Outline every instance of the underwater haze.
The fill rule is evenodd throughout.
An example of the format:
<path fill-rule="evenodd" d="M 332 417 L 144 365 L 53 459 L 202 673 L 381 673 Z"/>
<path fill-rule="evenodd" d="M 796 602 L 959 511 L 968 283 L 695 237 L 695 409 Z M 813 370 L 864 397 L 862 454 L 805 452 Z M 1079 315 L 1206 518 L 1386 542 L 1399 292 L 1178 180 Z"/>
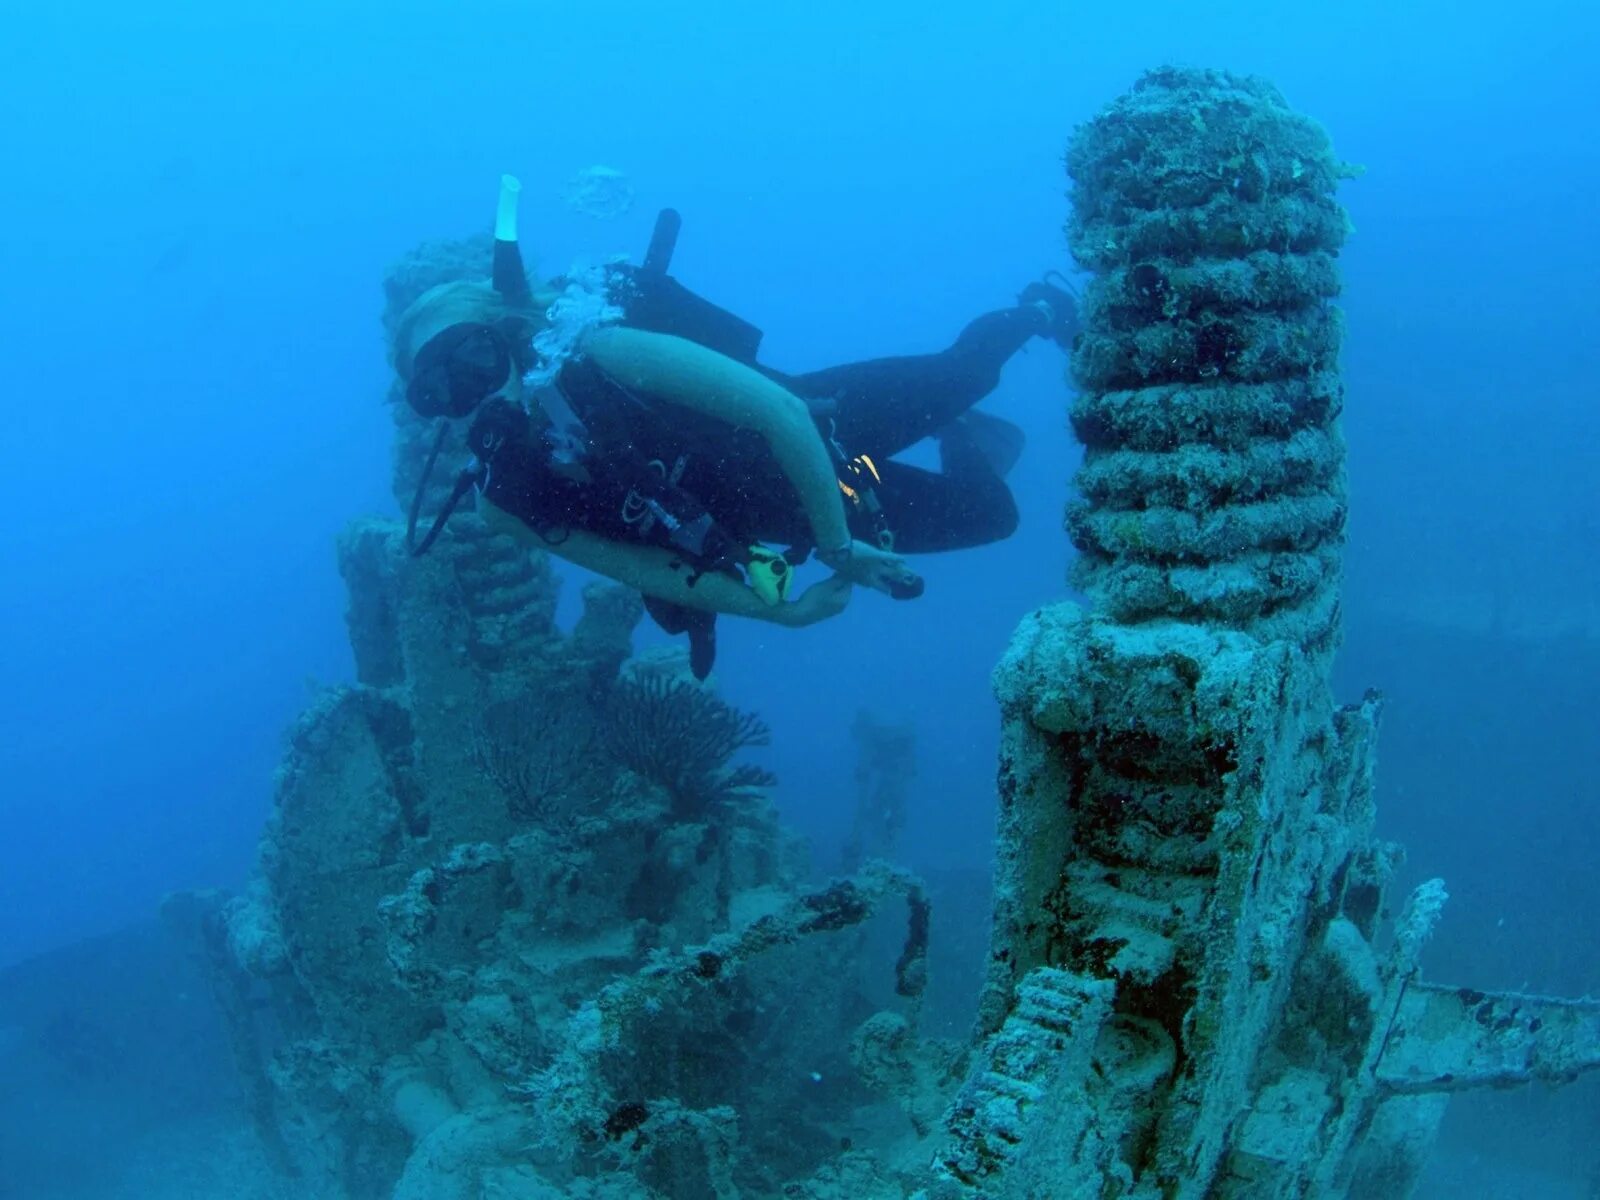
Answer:
<path fill-rule="evenodd" d="M 1453 897 L 1425 960 L 1430 977 L 1557 996 L 1600 993 L 1600 773 L 1600 267 L 1599 8 L 1571 2 L 1085 3 L 732 2 L 128 4 L 9 5 L 0 59 L 6 437 L 0 474 L 4 719 L 0 748 L 0 982 L 94 939 L 118 937 L 119 977 L 172 954 L 149 928 L 169 893 L 246 885 L 296 715 L 356 674 L 335 543 L 353 517 L 397 517 L 382 285 L 389 268 L 423 241 L 487 233 L 502 172 L 522 180 L 522 243 L 536 276 L 643 254 L 658 209 L 682 212 L 674 275 L 764 331 L 762 362 L 785 372 L 936 349 L 1052 267 L 1080 279 L 1066 248 L 1068 137 L 1150 68 L 1172 63 L 1261 75 L 1329 131 L 1337 155 L 1365 170 L 1338 190 L 1354 227 L 1341 256 L 1350 516 L 1336 693 L 1351 702 L 1373 687 L 1387 698 L 1378 753 L 1378 832 L 1406 845 L 1405 882 L 1443 876 Z M 989 676 L 1024 614 L 1071 596 L 1062 512 L 1081 453 L 1067 425 L 1067 355 L 1041 338 L 1011 361 L 986 408 L 1027 432 L 1013 484 L 1021 527 L 1003 543 L 919 560 L 927 594 L 903 605 L 861 588 L 842 617 L 799 631 L 722 618 L 718 694 L 766 721 L 778 816 L 808 841 L 818 877 L 836 872 L 857 806 L 858 713 L 914 730 L 916 783 L 896 857 L 963 899 L 949 926 L 986 936 L 999 726 Z M 1460 1103 L 1425 1195 L 1593 1196 L 1600 1092 L 1584 1083 Z M 623 173 L 634 197 L 625 212 L 597 217 L 571 202 L 571 182 L 598 165 Z M 202 1191 L 122 1192 L 101 1176 L 15 1190 L 0 1160 L 0 1196 L 188 1196 Z M 73 1141 L 71 1091 L 30 1103 L 35 1141 Z M 136 985 L 152 1029 L 182 1028 L 157 981 Z M 580 614 L 579 573 L 560 565 L 562 625 Z M 173 1132 L 159 1156 L 168 1162 L 211 1152 Z M 0 1016 L 0 1071 L 24 1049 Z M 143 1152 L 114 1131 L 108 1162 Z M 640 625 L 636 649 L 676 644 Z"/>

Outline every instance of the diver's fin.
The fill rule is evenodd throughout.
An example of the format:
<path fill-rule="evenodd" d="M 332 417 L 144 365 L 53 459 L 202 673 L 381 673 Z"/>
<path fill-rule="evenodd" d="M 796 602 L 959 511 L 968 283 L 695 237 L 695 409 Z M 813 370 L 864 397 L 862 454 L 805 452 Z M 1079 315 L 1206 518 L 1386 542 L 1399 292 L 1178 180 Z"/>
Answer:
<path fill-rule="evenodd" d="M 643 598 L 645 610 L 668 635 L 688 634 L 691 671 L 696 679 L 703 681 L 711 672 L 716 656 L 715 613 L 693 609 L 654 597 L 646 595 Z"/>
<path fill-rule="evenodd" d="M 1012 422 L 975 409 L 970 410 L 938 432 L 946 471 L 965 453 L 975 453 L 1002 479 L 1008 476 L 1023 452 L 1026 440 L 1023 430 Z"/>
<path fill-rule="evenodd" d="M 715 613 L 696 613 L 697 618 L 687 628 L 691 672 L 695 679 L 703 682 L 710 674 L 716 660 Z"/>

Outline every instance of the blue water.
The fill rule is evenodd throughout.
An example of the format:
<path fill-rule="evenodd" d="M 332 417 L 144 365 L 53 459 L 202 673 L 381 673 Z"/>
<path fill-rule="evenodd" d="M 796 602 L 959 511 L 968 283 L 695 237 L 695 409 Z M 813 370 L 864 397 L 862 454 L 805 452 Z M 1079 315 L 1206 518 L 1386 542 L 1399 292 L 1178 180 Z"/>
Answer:
<path fill-rule="evenodd" d="M 1600 989 L 1593 865 L 1600 857 L 1600 609 L 1600 278 L 1597 30 L 1593 3 L 984 3 L 456 3 L 8 5 L 0 48 L 0 263 L 6 436 L 0 449 L 0 704 L 0 965 L 145 918 L 169 889 L 237 885 L 249 868 L 285 726 L 317 684 L 351 677 L 332 539 L 352 514 L 394 511 L 379 308 L 384 267 L 420 240 L 484 229 L 501 171 L 523 178 L 525 239 L 545 271 L 641 250 L 658 206 L 684 212 L 678 276 L 766 329 L 765 359 L 786 370 L 934 348 L 1047 267 L 1065 267 L 1063 146 L 1072 128 L 1160 62 L 1218 66 L 1266 75 L 1368 172 L 1341 192 L 1357 229 L 1343 256 L 1352 518 L 1341 691 L 1389 690 L 1379 793 L 1384 831 L 1406 842 L 1417 874 L 1445 874 L 1455 895 L 1436 949 L 1439 972 L 1569 995 Z M 725 623 L 720 673 L 728 696 L 768 717 L 785 815 L 828 855 L 852 807 L 849 722 L 861 705 L 918 727 L 926 787 L 906 835 L 916 865 L 982 868 L 988 861 L 996 726 L 986 676 L 1021 613 L 1063 595 L 1069 550 L 1058 521 L 1075 453 L 1064 429 L 1063 356 L 1040 343 L 1013 363 L 989 408 L 1026 426 L 1031 444 L 1015 478 L 1024 520 L 1009 543 L 930 562 L 928 596 L 907 607 L 864 593 L 841 620 L 802 633 Z M 562 203 L 566 181 L 596 162 L 626 171 L 639 195 L 631 214 L 596 222 Z"/>

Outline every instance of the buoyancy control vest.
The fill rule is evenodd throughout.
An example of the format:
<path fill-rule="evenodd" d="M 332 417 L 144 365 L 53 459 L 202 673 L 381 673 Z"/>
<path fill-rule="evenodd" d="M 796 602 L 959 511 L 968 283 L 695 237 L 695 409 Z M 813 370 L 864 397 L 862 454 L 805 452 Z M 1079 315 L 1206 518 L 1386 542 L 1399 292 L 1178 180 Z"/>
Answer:
<path fill-rule="evenodd" d="M 708 570 L 738 575 L 750 563 L 751 550 L 722 528 L 695 496 L 680 488 L 671 466 L 659 460 L 647 460 L 630 442 L 584 429 L 582 452 L 576 455 L 516 404 L 499 399 L 484 405 L 468 432 L 468 444 L 483 470 L 477 486 L 488 501 L 521 520 L 553 546 L 577 528 L 614 541 L 631 541 L 671 550 L 691 567 L 690 586 Z"/>

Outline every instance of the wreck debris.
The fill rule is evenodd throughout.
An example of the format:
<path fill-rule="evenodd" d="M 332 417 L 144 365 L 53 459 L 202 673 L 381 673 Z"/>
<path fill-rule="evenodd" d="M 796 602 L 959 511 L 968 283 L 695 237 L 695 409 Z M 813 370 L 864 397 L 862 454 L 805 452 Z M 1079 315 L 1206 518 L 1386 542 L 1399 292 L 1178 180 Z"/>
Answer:
<path fill-rule="evenodd" d="M 1266 84 L 1217 71 L 1154 71 L 1077 133 L 1068 154 L 1076 207 L 1069 234 L 1075 257 L 1093 272 L 1072 367 L 1081 390 L 1072 421 L 1087 450 L 1066 525 L 1081 555 L 1074 573 L 1092 608 L 1048 607 L 1025 619 L 994 678 L 1003 718 L 995 921 L 975 1064 L 951 1111 L 927 1197 L 1328 1198 L 1404 1200 L 1422 1170 L 1450 1089 L 1567 1077 L 1600 1064 L 1600 1025 L 1594 1005 L 1441 989 L 1419 982 L 1416 956 L 1445 900 L 1438 881 L 1419 888 L 1386 953 L 1380 949 L 1385 899 L 1400 855 L 1373 837 L 1373 751 L 1380 701 L 1336 707 L 1326 680 L 1338 636 L 1338 588 L 1345 508 L 1335 259 L 1347 227 L 1332 190 L 1349 171 L 1332 156 L 1325 135 Z"/>
<path fill-rule="evenodd" d="M 850 834 L 843 849 L 842 862 L 845 871 L 853 871 L 867 858 L 893 859 L 904 826 L 916 780 L 916 737 L 912 727 L 885 722 L 864 709 L 858 712 L 850 730 L 858 751 L 855 778 L 857 790 L 856 806 Z"/>

